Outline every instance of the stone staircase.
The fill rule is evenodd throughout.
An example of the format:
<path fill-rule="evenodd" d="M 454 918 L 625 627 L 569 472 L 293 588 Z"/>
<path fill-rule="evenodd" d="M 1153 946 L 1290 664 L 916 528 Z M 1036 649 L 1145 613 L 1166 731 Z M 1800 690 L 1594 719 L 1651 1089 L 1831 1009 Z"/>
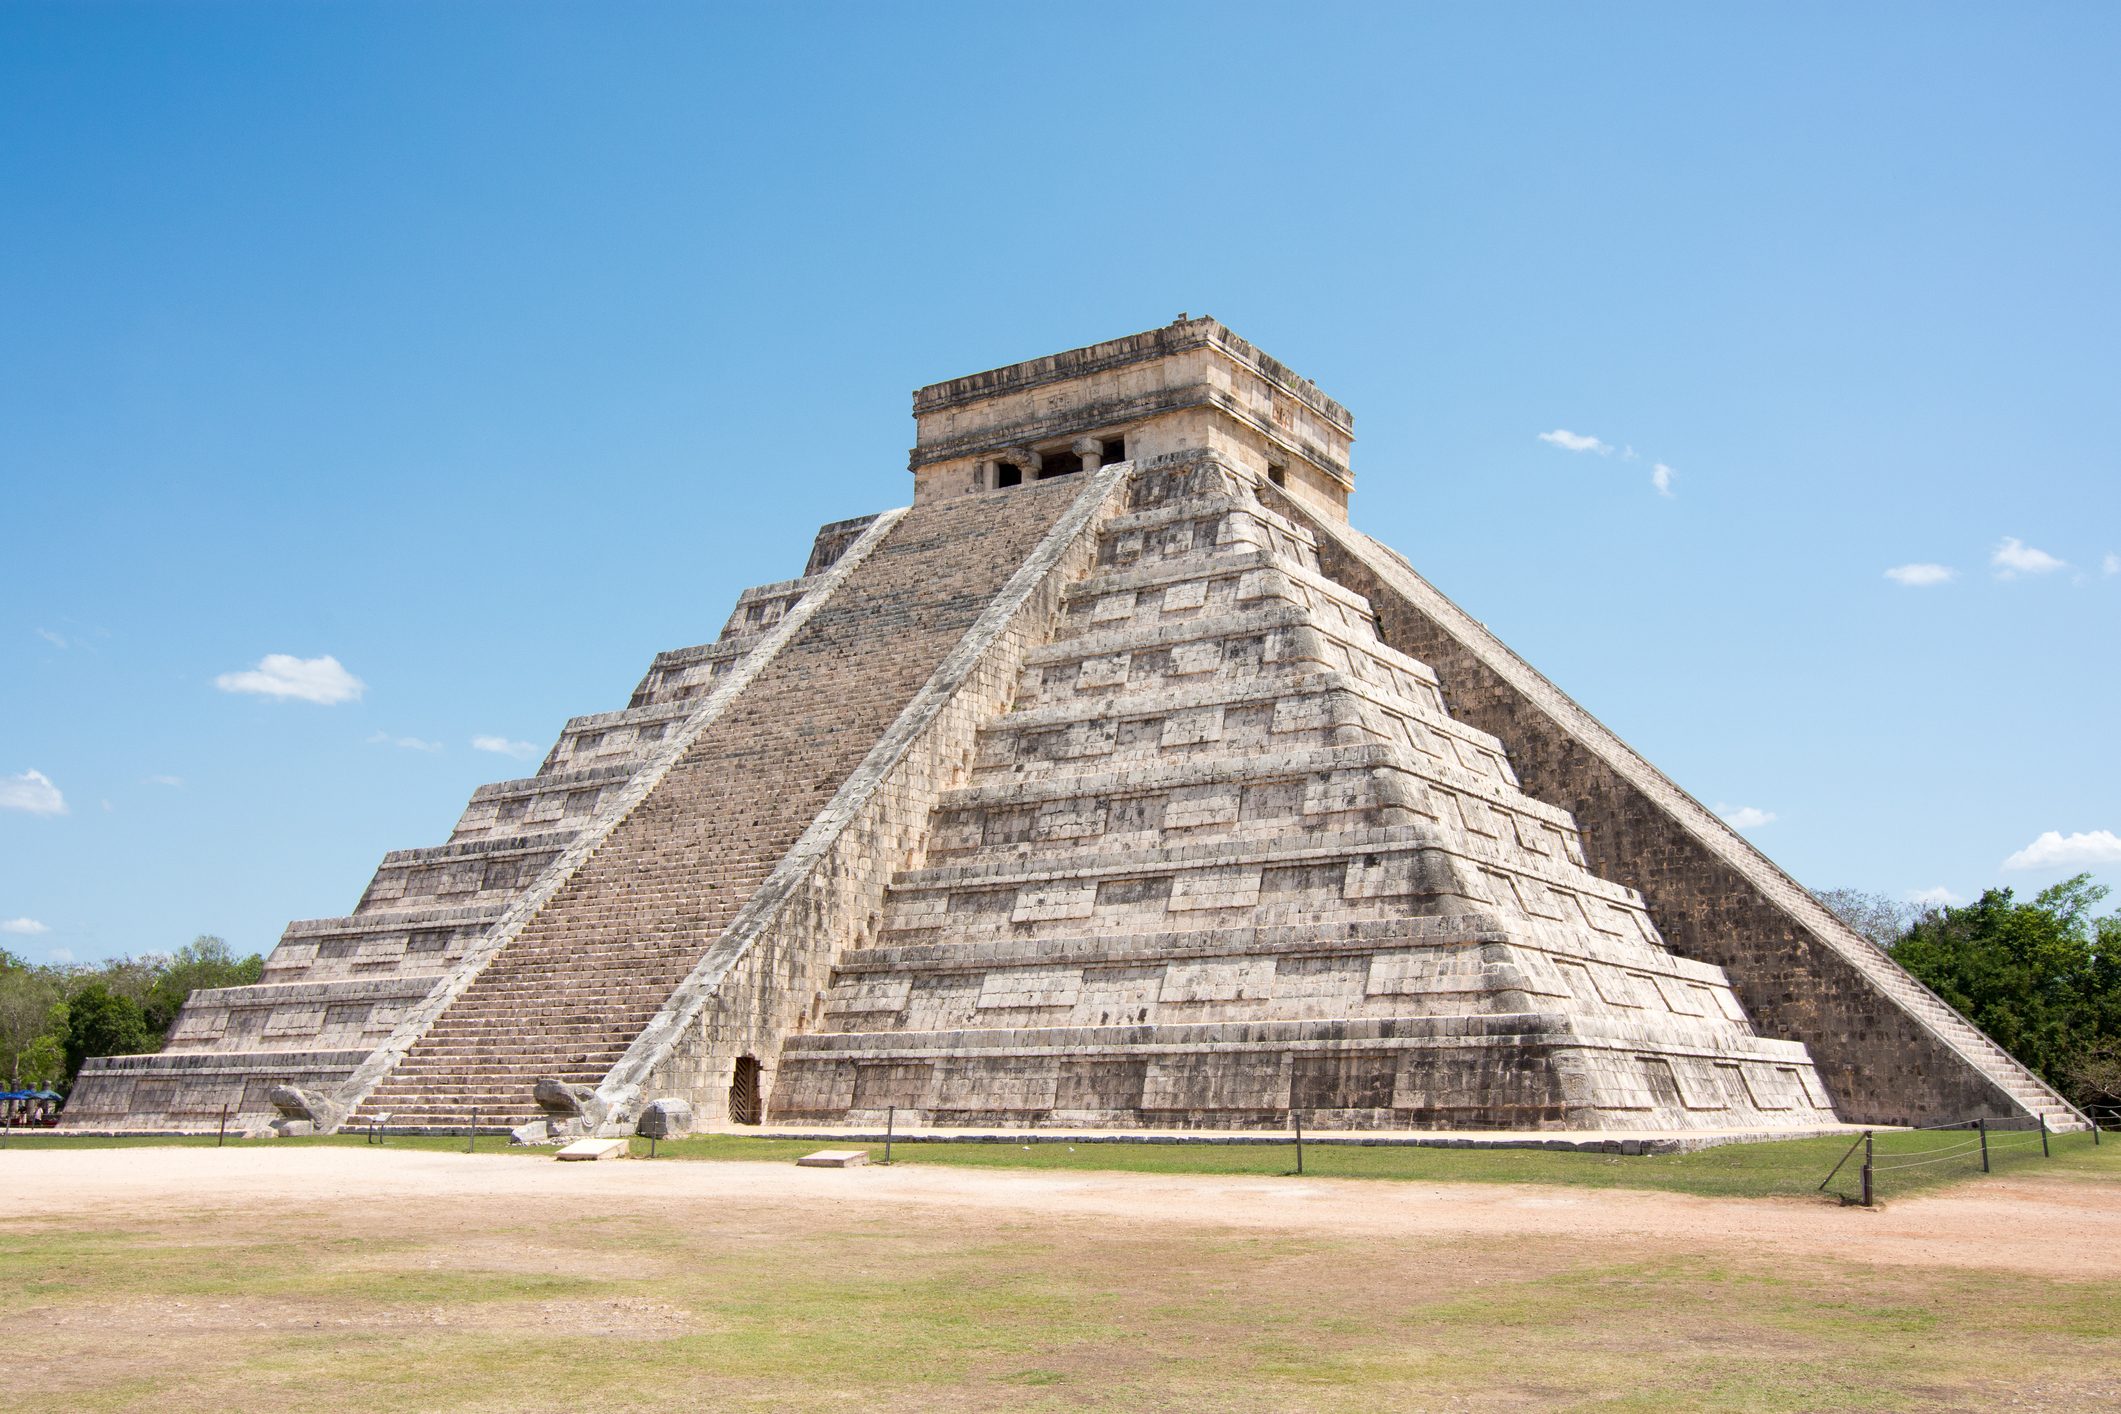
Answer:
<path fill-rule="evenodd" d="M 1332 1127 L 1804 1127 L 1832 1121 L 1830 1102 L 1800 1045 L 1755 1036 L 1719 970 L 1670 955 L 1636 892 L 1590 874 L 1568 814 L 1522 794 L 1500 741 L 1449 716 L 1433 671 L 1380 641 L 1370 604 L 1319 573 L 1312 535 L 1260 503 L 1245 476 L 1214 463 L 1182 473 L 1137 472 L 1130 509 L 1103 526 L 1097 571 L 1071 589 L 1053 641 L 1028 651 L 1015 708 L 982 730 L 973 779 L 944 796 L 932 818 L 925 861 L 895 876 L 876 943 L 841 957 L 817 1032 L 787 1042 L 772 1099 L 777 1122 L 878 1122 L 895 1105 L 937 1124 L 1277 1126 L 1295 1102 Z"/>
<path fill-rule="evenodd" d="M 662 743 L 810 592 L 875 517 L 830 523 L 819 531 L 803 577 L 745 591 L 714 642 L 658 654 L 624 710 L 571 719 L 536 775 L 479 786 L 445 843 L 386 854 L 349 916 L 293 921 L 268 959 L 258 986 L 196 991 L 178 1016 L 162 1053 L 91 1059 L 68 1101 L 66 1123 L 77 1128 L 156 1130 L 217 1128 L 226 1105 L 232 1127 L 256 1127 L 276 1116 L 266 1096 L 277 1083 L 328 1093 L 344 1083 L 484 940 L 514 902 L 533 891 L 570 845 L 653 759 Z"/>
<path fill-rule="evenodd" d="M 1448 668 L 1456 713 L 1507 735 L 1551 799 L 1569 799 L 1599 825 L 1595 839 L 1605 867 L 1641 883 L 1674 946 L 1726 968 L 1760 1024 L 1777 1034 L 1804 1036 L 1845 1120 L 1880 1123 L 1928 1123 L 1997 1114 L 1999 1098 L 2022 1120 L 2040 1117 L 2057 1130 L 2083 1129 L 2087 1120 L 2047 1084 L 1825 907 L 1813 895 L 1415 572 L 1401 555 L 1349 526 L 1316 517 L 1271 488 L 1265 497 L 1317 534 L 1326 571 L 1377 601 L 1388 634 Z"/>
<path fill-rule="evenodd" d="M 319 1092 L 314 1113 L 434 1129 L 529 1120 L 541 1078 L 595 1087 L 600 1127 L 618 1133 L 654 1098 L 684 1097 L 707 1124 L 752 1111 L 756 1083 L 779 1119 L 868 1122 L 905 1107 L 934 1122 L 1232 1127 L 1279 1123 L 1292 1105 L 1347 1128 L 1803 1129 L 1828 1119 L 1887 1124 L 2006 1114 L 2073 1126 L 2070 1107 L 1381 545 L 1348 526 L 1353 416 L 1319 388 L 1213 320 L 1182 317 L 1168 327 L 934 384 L 915 393 L 914 507 L 822 527 L 800 576 L 745 591 L 715 641 L 658 654 L 622 708 L 570 719 L 533 775 L 480 787 L 446 841 L 385 856 L 351 914 L 290 923 L 257 986 L 195 993 L 161 1054 L 90 1060 L 65 1112 L 73 1128 L 169 1130 L 261 1125 L 281 1084 Z"/>
<path fill-rule="evenodd" d="M 910 510 L 685 752 L 543 907 L 494 954 L 361 1103 L 353 1122 L 387 1114 L 394 1126 L 443 1127 L 465 1123 L 474 1108 L 486 1123 L 514 1123 L 534 1117 L 533 1087 L 544 1076 L 592 1086 L 602 1079 L 866 755 L 1079 488 L 1062 480 L 1025 488 L 1014 496 L 949 502 Z M 636 699 L 651 704 L 705 657 L 693 654 L 660 657 Z M 577 748 L 556 755 L 553 765 L 582 759 Z M 766 595 L 739 612 L 770 606 Z"/>
<path fill-rule="evenodd" d="M 1942 999 L 1864 938 L 1856 940 L 1876 952 L 1875 966 L 1868 970 L 1881 990 L 1947 1040 L 2005 1092 L 2027 1116 L 2038 1116 L 2052 1131 L 2065 1132 L 2088 1127 L 2086 1117 L 2058 1095 L 2037 1076 Z"/>

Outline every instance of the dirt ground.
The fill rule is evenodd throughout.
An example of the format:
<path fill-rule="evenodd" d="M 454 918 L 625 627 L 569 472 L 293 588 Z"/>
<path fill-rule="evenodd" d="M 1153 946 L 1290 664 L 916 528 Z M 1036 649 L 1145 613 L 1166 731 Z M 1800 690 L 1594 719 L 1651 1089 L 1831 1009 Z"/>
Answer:
<path fill-rule="evenodd" d="M 1639 1251 L 1774 1250 L 1871 1263 L 2010 1271 L 2065 1278 L 2121 1276 L 2121 1186 L 2000 1179 L 1864 1210 L 1820 1202 L 1709 1199 L 1641 1191 L 1112 1173 L 1058 1175 L 918 1166 L 800 1169 L 785 1164 L 648 1162 L 550 1163 L 510 1156 L 331 1148 L 221 1150 L 174 1147 L 0 1154 L 10 1214 L 19 1217 L 112 1216 L 120 1212 L 373 1202 L 448 1204 L 466 1219 L 520 1216 L 526 1205 L 553 1203 L 609 1215 L 680 1216 L 692 1211 L 791 1205 L 838 1213 L 935 1209 L 1043 1219 L 1082 1218 L 1305 1235 L 1488 1238 L 1582 1238 L 1624 1242 Z"/>
<path fill-rule="evenodd" d="M 2121 1402 L 2121 1184 L 2063 1177 L 1998 1178 L 1869 1211 L 1819 1203 L 1549 1187 L 899 1166 L 834 1171 L 740 1162 L 557 1163 L 517 1156 L 310 1147 L 282 1149 L 145 1148 L 0 1153 L 0 1342 L 42 1356 L 33 1378 L 0 1384 L 0 1408 L 351 1409 L 657 1407 L 1029 1409 L 2111 1409 Z"/>

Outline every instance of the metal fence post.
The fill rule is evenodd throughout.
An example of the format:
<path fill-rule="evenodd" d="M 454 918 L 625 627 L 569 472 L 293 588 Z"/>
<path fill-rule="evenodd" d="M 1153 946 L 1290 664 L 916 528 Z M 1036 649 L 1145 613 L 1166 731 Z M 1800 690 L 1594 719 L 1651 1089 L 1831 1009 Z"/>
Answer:
<path fill-rule="evenodd" d="M 217 1147 L 222 1147 L 225 1143 L 225 1135 L 228 1116 L 228 1105 L 224 1103 L 221 1109 L 219 1130 L 217 1136 Z"/>
<path fill-rule="evenodd" d="M 2044 1159 L 2051 1156 L 2049 1146 L 2049 1132 L 2045 1122 L 2044 1111 L 2036 1116 L 2038 1120 Z"/>
<path fill-rule="evenodd" d="M 892 1146 L 895 1127 L 895 1104 L 887 1108 L 887 1123 L 886 1150 L 883 1162 L 888 1167 L 892 1162 Z"/>
<path fill-rule="evenodd" d="M 1980 1132 L 1980 1136 L 1982 1171 L 1987 1174 L 1991 1171 L 1986 1120 L 1983 1116 L 1978 1121 Z"/>
<path fill-rule="evenodd" d="M 1291 1114 L 1295 1133 L 1296 1161 L 1296 1173 L 1300 1176 L 1304 1174 L 1304 1162 L 1303 1135 L 1300 1109 L 1292 1108 Z"/>
<path fill-rule="evenodd" d="M 1864 1135 L 1864 1160 L 1861 1172 L 1861 1202 L 1863 1206 L 1871 1206 L 1873 1202 L 1873 1133 L 1867 1130 Z"/>
<path fill-rule="evenodd" d="M 467 1137 L 467 1153 L 475 1153 L 475 1144 L 478 1121 L 478 1111 L 475 1106 L 471 1113 L 471 1120 Z"/>

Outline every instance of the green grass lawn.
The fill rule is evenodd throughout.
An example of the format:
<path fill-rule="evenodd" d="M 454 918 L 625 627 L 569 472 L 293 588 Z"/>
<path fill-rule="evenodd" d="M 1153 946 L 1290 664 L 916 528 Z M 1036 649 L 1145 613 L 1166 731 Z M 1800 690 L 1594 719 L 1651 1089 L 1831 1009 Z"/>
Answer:
<path fill-rule="evenodd" d="M 1502 1409 L 1807 1411 L 2113 1407 L 2121 1282 L 1850 1261 L 1831 1253 L 1530 1236 L 1503 1241 L 1250 1232 L 941 1208 L 879 1214 L 797 1197 L 728 1205 L 461 1198 L 413 1203 L 383 1195 L 323 1204 L 95 1213 L 54 1221 L 0 1219 L 0 1336 L 25 1364 L 0 1386 L 0 1409 L 270 1411 L 595 1409 L 1246 1410 Z"/>
<path fill-rule="evenodd" d="M 1684 1154 L 1627 1156 L 1519 1149 L 1467 1149 L 1306 1144 L 1304 1169 L 1307 1176 L 1398 1181 L 1524 1183 L 1655 1190 L 1716 1197 L 1809 1197 L 1850 1147 L 1850 1139 L 1835 1137 L 1726 1145 Z M 1047 1140 L 1038 1142 L 899 1141 L 892 1150 L 894 1164 L 1049 1170 L 1095 1170 L 1182 1174 L 1293 1174 L 1296 1155 L 1292 1144 L 1071 1143 Z M 1981 1177 L 1978 1149 L 1967 1132 L 1884 1133 L 1875 1137 L 1875 1195 L 1883 1201 Z M 2050 1173 L 2121 1179 L 2121 1134 L 2096 1147 L 2088 1133 L 2052 1136 L 2050 1158 L 2042 1158 L 2037 1134 L 2014 1130 L 1991 1135 L 1991 1164 L 1995 1174 Z M 790 1162 L 823 1146 L 818 1141 L 708 1134 L 656 1145 L 657 1161 L 729 1161 Z M 17 1147 L 118 1146 L 157 1144 L 214 1145 L 214 1137 L 115 1139 L 38 1135 L 9 1138 Z M 387 1148 L 463 1152 L 464 1137 L 397 1136 L 382 1141 Z M 228 1140 L 230 1146 L 364 1145 L 359 1135 L 311 1139 Z M 478 1139 L 478 1151 L 550 1159 L 551 1149 L 512 1146 L 496 1135 Z M 1860 1155 L 1846 1164 L 1826 1191 L 1853 1197 L 1859 1190 Z M 646 1140 L 634 1139 L 631 1152 L 645 1159 L 651 1148 Z M 880 1162 L 885 1146 L 870 1142 L 859 1146 Z"/>

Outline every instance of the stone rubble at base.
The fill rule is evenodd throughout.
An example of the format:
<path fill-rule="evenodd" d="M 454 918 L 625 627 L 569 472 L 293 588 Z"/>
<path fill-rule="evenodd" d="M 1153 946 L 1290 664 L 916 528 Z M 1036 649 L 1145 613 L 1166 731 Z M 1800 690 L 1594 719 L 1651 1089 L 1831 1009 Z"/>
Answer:
<path fill-rule="evenodd" d="M 68 1105 L 69 1126 L 108 1130 L 280 1125 L 511 1128 L 528 1141 L 751 1123 L 953 1125 L 1235 1130 L 1277 1127 L 1294 1107 L 1318 1130 L 1803 1131 L 1833 1123 L 2041 1116 L 2070 1128 L 2068 1107 L 1346 519 L 1352 422 L 1344 407 L 1209 319 L 921 389 L 912 508 L 823 527 L 802 577 L 746 592 L 716 642 L 658 655 L 624 710 L 571 720 L 535 776 L 480 788 L 446 844 L 388 855 L 350 917 L 291 924 L 257 986 L 195 993 L 159 1055 L 92 1060 Z"/>

